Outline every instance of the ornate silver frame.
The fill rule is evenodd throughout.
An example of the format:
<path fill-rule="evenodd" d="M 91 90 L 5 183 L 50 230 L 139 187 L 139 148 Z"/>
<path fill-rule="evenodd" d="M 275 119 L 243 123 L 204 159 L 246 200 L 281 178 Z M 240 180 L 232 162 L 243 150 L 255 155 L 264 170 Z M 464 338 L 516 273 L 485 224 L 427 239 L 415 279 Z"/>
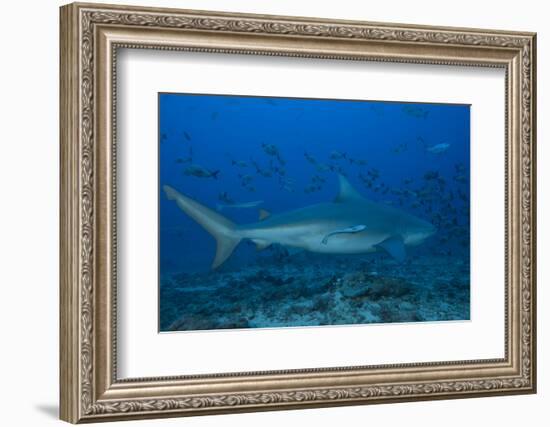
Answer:
<path fill-rule="evenodd" d="M 61 7 L 60 133 L 61 137 L 60 350 L 61 418 L 71 423 L 296 408 L 527 393 L 536 392 L 535 288 L 536 273 L 535 68 L 536 37 L 534 33 L 418 26 L 302 18 L 88 4 L 73 4 Z M 506 326 L 504 359 L 282 371 L 167 378 L 116 379 L 116 246 L 115 125 L 116 51 L 120 47 L 360 60 L 500 67 L 506 69 L 506 177 L 506 255 Z"/>

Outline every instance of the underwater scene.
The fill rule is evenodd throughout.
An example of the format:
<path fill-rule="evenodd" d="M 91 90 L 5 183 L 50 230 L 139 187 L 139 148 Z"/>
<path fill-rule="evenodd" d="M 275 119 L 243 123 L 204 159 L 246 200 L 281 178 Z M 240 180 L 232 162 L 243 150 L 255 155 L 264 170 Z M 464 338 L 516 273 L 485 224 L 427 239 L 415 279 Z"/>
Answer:
<path fill-rule="evenodd" d="M 351 100 L 159 93 L 159 332 L 177 331 L 371 324 L 378 323 L 470 320 L 470 105 Z"/>

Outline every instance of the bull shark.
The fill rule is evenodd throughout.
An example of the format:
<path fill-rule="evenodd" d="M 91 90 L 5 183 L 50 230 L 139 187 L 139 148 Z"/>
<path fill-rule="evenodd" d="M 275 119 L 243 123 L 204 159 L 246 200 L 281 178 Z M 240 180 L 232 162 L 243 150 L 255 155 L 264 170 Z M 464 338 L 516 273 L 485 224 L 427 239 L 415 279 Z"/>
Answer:
<path fill-rule="evenodd" d="M 377 204 L 361 196 L 343 175 L 339 175 L 339 192 L 333 202 L 321 203 L 290 211 L 271 215 L 266 210 L 260 210 L 260 220 L 254 223 L 238 225 L 217 212 L 180 193 L 168 185 L 164 185 L 163 189 L 168 199 L 176 202 L 179 208 L 192 218 L 214 237 L 217 243 L 216 255 L 212 264 L 214 270 L 227 260 L 242 239 L 248 239 L 255 243 L 258 249 L 264 249 L 273 244 L 278 244 L 291 249 L 303 249 L 312 252 L 334 254 L 352 254 L 385 251 L 400 262 L 406 258 L 405 246 L 417 245 L 436 232 L 435 227 L 428 222 L 390 206 Z"/>

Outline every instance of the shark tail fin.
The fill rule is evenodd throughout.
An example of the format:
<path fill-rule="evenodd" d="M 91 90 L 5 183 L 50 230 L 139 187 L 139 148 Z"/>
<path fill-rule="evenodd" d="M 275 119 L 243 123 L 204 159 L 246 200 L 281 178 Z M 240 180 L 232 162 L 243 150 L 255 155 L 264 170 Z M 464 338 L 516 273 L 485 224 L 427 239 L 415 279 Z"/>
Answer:
<path fill-rule="evenodd" d="M 226 261 L 242 238 L 238 234 L 234 223 L 215 211 L 180 193 L 168 185 L 164 185 L 163 189 L 168 199 L 176 201 L 178 207 L 193 219 L 215 238 L 217 243 L 217 249 L 215 258 L 212 265 L 213 269 L 217 268 Z"/>

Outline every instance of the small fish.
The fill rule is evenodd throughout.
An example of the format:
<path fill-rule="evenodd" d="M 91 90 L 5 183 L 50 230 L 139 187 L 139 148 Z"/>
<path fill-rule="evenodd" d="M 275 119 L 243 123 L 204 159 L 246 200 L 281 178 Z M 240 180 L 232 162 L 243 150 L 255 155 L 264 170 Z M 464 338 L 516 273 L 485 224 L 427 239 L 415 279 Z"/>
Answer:
<path fill-rule="evenodd" d="M 368 170 L 367 173 L 372 179 L 375 179 L 379 178 L 380 174 L 378 169 L 372 168 Z"/>
<path fill-rule="evenodd" d="M 279 154 L 279 150 L 278 149 L 274 144 L 270 144 L 262 143 L 262 147 L 263 149 L 266 153 L 267 154 L 271 156 L 276 156 Z"/>
<path fill-rule="evenodd" d="M 463 183 L 467 182 L 468 179 L 467 178 L 465 175 L 457 175 L 453 177 L 454 180 L 458 182 Z"/>
<path fill-rule="evenodd" d="M 192 147 L 189 147 L 189 153 L 187 157 L 183 158 L 179 157 L 176 159 L 176 163 L 180 164 L 185 163 L 192 163 L 193 153 Z"/>
<path fill-rule="evenodd" d="M 312 156 L 306 152 L 304 152 L 304 156 L 308 162 L 314 165 L 318 164 L 317 163 L 316 159 Z"/>
<path fill-rule="evenodd" d="M 285 168 L 281 166 L 273 165 L 272 168 L 273 172 L 274 172 L 281 176 L 285 176 L 286 174 L 286 170 Z"/>
<path fill-rule="evenodd" d="M 191 141 L 192 139 L 190 135 L 185 131 L 184 130 L 183 134 L 185 138 L 187 141 Z"/>
<path fill-rule="evenodd" d="M 449 149 L 451 145 L 448 143 L 441 143 L 437 144 L 427 148 L 427 151 L 433 154 L 440 154 L 445 152 Z"/>
<path fill-rule="evenodd" d="M 321 190 L 321 187 L 317 185 L 309 184 L 304 190 L 305 193 L 311 193 L 316 192 Z"/>
<path fill-rule="evenodd" d="M 169 138 L 168 137 L 166 133 L 161 133 L 160 139 L 162 143 L 163 142 L 165 141 Z"/>
<path fill-rule="evenodd" d="M 422 189 L 417 192 L 417 197 L 420 199 L 425 203 L 427 200 L 432 198 L 432 195 L 431 190 L 423 189 Z"/>
<path fill-rule="evenodd" d="M 338 174 L 346 175 L 346 173 L 340 165 L 336 164 L 328 164 L 330 171 L 340 173 Z"/>
<path fill-rule="evenodd" d="M 219 115 L 219 113 L 218 112 L 214 112 L 211 114 L 211 118 L 213 121 L 217 119 Z"/>
<path fill-rule="evenodd" d="M 239 160 L 231 160 L 231 164 L 234 166 L 236 166 L 242 168 L 246 168 L 248 165 L 245 161 Z"/>
<path fill-rule="evenodd" d="M 230 198 L 227 192 L 222 192 L 218 194 L 218 200 L 219 200 L 227 204 L 233 204 L 235 203 L 233 199 Z"/>
<path fill-rule="evenodd" d="M 223 209 L 230 208 L 245 209 L 252 208 L 256 207 L 265 202 L 262 201 L 264 200 L 259 200 L 255 201 L 239 203 L 219 204 L 217 204 L 217 209 L 218 211 L 222 211 Z"/>
<path fill-rule="evenodd" d="M 456 165 L 455 163 L 455 171 L 458 173 L 464 172 L 466 168 L 465 169 L 465 165 L 461 163 L 457 163 Z"/>
<path fill-rule="evenodd" d="M 316 169 L 320 172 L 327 172 L 331 170 L 331 165 L 323 164 L 325 163 L 321 163 L 316 165 Z"/>
<path fill-rule="evenodd" d="M 398 154 L 403 152 L 407 150 L 408 147 L 406 143 L 402 143 L 392 148 L 391 150 L 394 154 Z"/>
<path fill-rule="evenodd" d="M 251 160 L 252 165 L 255 167 L 257 174 L 267 178 L 271 177 L 273 173 L 272 172 L 270 169 L 265 169 L 260 167 L 260 166 L 256 161 L 252 160 Z"/>
<path fill-rule="evenodd" d="M 183 157 L 179 157 L 176 159 L 176 163 L 189 163 L 193 162 L 193 158 L 192 160 L 191 156 L 187 156 L 189 157 L 181 158 Z"/>
<path fill-rule="evenodd" d="M 277 158 L 277 159 L 282 165 L 286 164 L 285 160 L 282 158 L 278 149 L 274 144 L 270 144 L 262 143 L 262 147 L 265 153 L 269 155 L 270 156 Z"/>
<path fill-rule="evenodd" d="M 215 170 L 211 171 L 199 165 L 193 164 L 187 167 L 184 171 L 184 175 L 193 176 L 201 178 L 212 178 L 217 179 L 220 172 L 220 170 Z"/>
<path fill-rule="evenodd" d="M 345 159 L 347 158 L 347 154 L 343 152 L 337 151 L 332 151 L 330 155 L 330 159 L 335 160 Z"/>
<path fill-rule="evenodd" d="M 407 105 L 403 106 L 403 111 L 407 114 L 413 117 L 420 118 L 427 118 L 429 111 L 423 108 L 412 105 Z"/>
<path fill-rule="evenodd" d="M 240 181 L 241 179 L 241 184 L 242 186 L 246 186 L 252 182 L 253 180 L 253 176 L 247 174 L 245 175 L 239 175 Z"/>
<path fill-rule="evenodd" d="M 439 178 L 439 172 L 437 171 L 429 171 L 424 174 L 423 178 L 428 181 L 433 180 L 435 180 Z"/>

